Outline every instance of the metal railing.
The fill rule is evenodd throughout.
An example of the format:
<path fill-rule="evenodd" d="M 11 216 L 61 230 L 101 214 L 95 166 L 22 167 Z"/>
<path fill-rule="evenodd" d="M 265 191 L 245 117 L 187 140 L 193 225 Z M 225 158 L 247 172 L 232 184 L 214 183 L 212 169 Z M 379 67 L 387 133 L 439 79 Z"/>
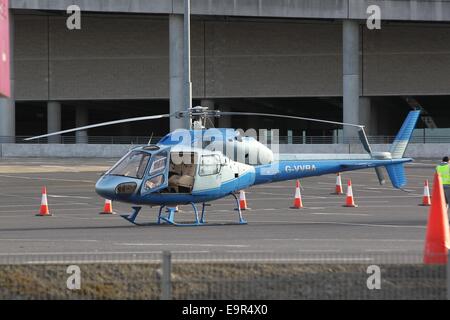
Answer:
<path fill-rule="evenodd" d="M 390 299 L 394 300 L 409 299 L 447 299 L 450 286 L 446 265 L 424 265 L 421 253 L 402 252 L 377 254 L 371 253 L 318 253 L 280 252 L 228 253 L 224 252 L 192 253 L 155 252 L 151 253 L 115 254 L 74 254 L 43 256 L 0 256 L 0 273 L 3 284 L 0 288 L 0 299 L 185 299 L 248 300 L 259 299 Z M 78 280 L 73 270 L 78 270 Z"/>
<path fill-rule="evenodd" d="M 150 137 L 142 136 L 89 136 L 77 139 L 75 136 L 66 136 L 46 138 L 42 138 L 30 141 L 23 140 L 30 137 L 28 136 L 0 136 L 0 143 L 9 143 L 32 144 L 45 144 L 49 143 L 72 144 L 80 143 L 97 144 L 126 144 L 145 145 L 149 143 Z M 155 136 L 151 138 L 151 143 L 156 143 L 162 138 Z"/>
<path fill-rule="evenodd" d="M 74 136 L 67 136 L 47 138 L 42 138 L 31 141 L 25 141 L 24 139 L 30 136 L 0 136 L 0 143 L 18 143 L 45 144 L 50 143 L 73 144 L 79 143 L 98 144 L 123 144 L 144 145 L 148 143 L 150 138 L 146 136 L 89 136 L 78 139 Z M 343 139 L 342 137 L 330 136 L 279 136 L 278 140 L 280 144 L 359 144 L 361 143 L 358 137 L 349 138 Z M 413 136 L 410 143 L 450 143 L 450 136 Z M 374 144 L 391 144 L 394 140 L 396 136 L 368 136 L 369 143 Z M 158 136 L 153 136 L 150 143 L 156 143 L 162 138 Z M 270 136 L 267 137 L 267 142 L 271 143 L 272 141 Z"/>

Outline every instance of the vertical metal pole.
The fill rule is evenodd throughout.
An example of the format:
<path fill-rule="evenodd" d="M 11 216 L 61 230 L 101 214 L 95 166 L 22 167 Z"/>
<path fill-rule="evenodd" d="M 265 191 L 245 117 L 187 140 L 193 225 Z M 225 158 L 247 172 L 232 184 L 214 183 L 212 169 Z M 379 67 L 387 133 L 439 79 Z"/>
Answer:
<path fill-rule="evenodd" d="M 162 270 L 161 291 L 161 300 L 171 300 L 172 298 L 172 292 L 171 275 L 171 252 L 169 251 L 163 251 L 162 256 Z"/>
<path fill-rule="evenodd" d="M 192 93 L 191 70 L 191 66 L 190 31 L 190 0 L 185 0 L 184 3 L 184 68 L 185 86 L 184 91 L 185 89 L 185 101 L 184 101 L 186 109 L 192 107 Z M 188 128 L 191 128 L 191 118 L 186 118 L 188 122 Z"/>
<path fill-rule="evenodd" d="M 287 133 L 287 141 L 288 139 L 287 143 L 289 144 L 293 144 L 293 132 L 292 130 L 288 130 Z"/>

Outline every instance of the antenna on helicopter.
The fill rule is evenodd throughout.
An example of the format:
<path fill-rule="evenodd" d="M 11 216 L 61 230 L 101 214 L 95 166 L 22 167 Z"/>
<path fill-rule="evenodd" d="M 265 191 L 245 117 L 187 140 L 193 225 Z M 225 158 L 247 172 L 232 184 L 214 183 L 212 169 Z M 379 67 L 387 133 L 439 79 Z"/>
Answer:
<path fill-rule="evenodd" d="M 147 144 L 147 145 L 151 145 L 152 137 L 153 139 L 154 132 L 152 132 L 152 133 Z"/>

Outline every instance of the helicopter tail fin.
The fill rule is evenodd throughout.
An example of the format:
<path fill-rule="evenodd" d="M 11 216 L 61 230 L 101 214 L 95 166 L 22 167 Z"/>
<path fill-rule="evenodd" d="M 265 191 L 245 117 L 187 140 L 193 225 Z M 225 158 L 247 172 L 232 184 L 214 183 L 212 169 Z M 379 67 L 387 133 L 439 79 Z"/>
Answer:
<path fill-rule="evenodd" d="M 411 138 L 412 134 L 417 122 L 420 115 L 421 110 L 410 111 L 404 122 L 393 143 L 389 151 L 392 155 L 392 159 L 399 159 L 403 158 L 405 152 L 408 144 Z"/>

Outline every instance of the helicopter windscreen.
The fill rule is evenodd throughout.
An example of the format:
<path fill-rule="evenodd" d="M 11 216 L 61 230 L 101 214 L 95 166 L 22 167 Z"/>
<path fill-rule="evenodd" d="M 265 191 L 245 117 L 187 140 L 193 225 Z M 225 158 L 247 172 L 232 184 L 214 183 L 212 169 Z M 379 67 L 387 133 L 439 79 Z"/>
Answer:
<path fill-rule="evenodd" d="M 146 168 L 151 156 L 150 154 L 143 152 L 135 151 L 131 152 L 116 165 L 109 173 L 111 175 L 122 176 L 140 179 L 142 179 L 144 175 Z"/>

